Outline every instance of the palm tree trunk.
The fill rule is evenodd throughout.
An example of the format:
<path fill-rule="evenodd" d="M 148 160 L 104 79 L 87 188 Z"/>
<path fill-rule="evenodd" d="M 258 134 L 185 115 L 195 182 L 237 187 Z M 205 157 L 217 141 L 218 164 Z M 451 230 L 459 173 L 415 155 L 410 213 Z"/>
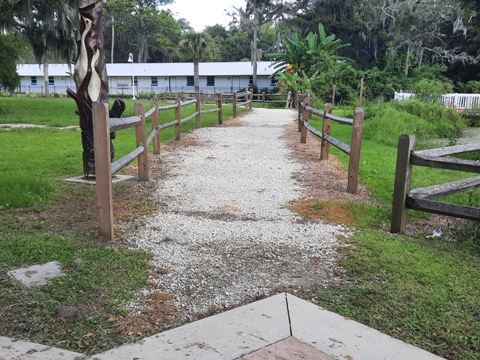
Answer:
<path fill-rule="evenodd" d="M 111 63 L 114 63 L 114 52 L 115 34 L 115 28 L 114 17 L 112 14 L 112 32 L 111 49 Z"/>
<path fill-rule="evenodd" d="M 253 65 L 253 70 L 252 79 L 253 85 L 256 85 L 257 81 L 257 44 L 258 28 L 258 24 L 257 20 L 255 20 L 254 29 L 253 50 L 252 48 L 253 55 L 252 53 Z M 255 17 L 257 17 L 257 14 L 255 14 Z"/>
<path fill-rule="evenodd" d="M 45 87 L 45 97 L 47 97 L 47 99 L 50 95 L 49 88 L 49 66 L 48 62 L 46 58 L 46 54 L 44 54 L 43 63 L 43 72 Z"/>
<path fill-rule="evenodd" d="M 199 62 L 196 60 L 194 60 L 194 79 L 195 93 L 199 93 Z"/>

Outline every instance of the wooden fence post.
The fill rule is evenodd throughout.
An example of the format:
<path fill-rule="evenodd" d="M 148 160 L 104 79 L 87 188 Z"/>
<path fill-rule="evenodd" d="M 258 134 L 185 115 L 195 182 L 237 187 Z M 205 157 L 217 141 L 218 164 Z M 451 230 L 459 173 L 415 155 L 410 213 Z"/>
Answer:
<path fill-rule="evenodd" d="M 96 103 L 93 104 L 93 129 L 95 142 L 94 146 L 95 166 L 96 190 L 98 218 L 98 234 L 101 239 L 110 240 L 114 240 L 113 209 L 113 200 L 111 176 L 110 130 L 109 125 L 109 120 L 108 116 L 109 112 L 107 103 Z"/>
<path fill-rule="evenodd" d="M 237 99 L 237 93 L 235 90 L 233 93 L 233 99 L 232 97 L 233 103 L 233 118 L 237 118 L 237 113 L 236 115 L 237 111 L 236 107 Z"/>
<path fill-rule="evenodd" d="M 175 115 L 177 122 L 175 126 L 175 140 L 181 140 L 181 98 L 177 98 L 175 101 L 175 102 L 177 106 L 175 110 Z"/>
<path fill-rule="evenodd" d="M 306 109 L 307 106 L 311 106 L 312 102 L 312 98 L 311 95 L 307 95 L 304 99 L 304 104 L 302 116 L 302 122 L 300 143 L 306 143 L 307 139 L 307 129 L 304 125 L 305 121 L 309 122 L 308 121 L 310 117 L 310 113 Z"/>
<path fill-rule="evenodd" d="M 321 142 L 321 149 L 320 160 L 328 160 L 329 156 L 329 142 L 325 139 L 325 135 L 330 135 L 331 129 L 331 119 L 330 119 L 325 115 L 330 114 L 332 114 L 333 107 L 332 103 L 326 103 L 324 106 L 324 113 L 322 127 L 322 134 L 323 134 Z"/>
<path fill-rule="evenodd" d="M 156 128 L 156 135 L 154 136 L 153 143 L 153 153 L 156 154 L 160 154 L 160 125 L 159 127 L 160 121 L 160 115 L 158 103 L 158 98 L 153 98 L 152 101 L 152 106 L 155 106 L 155 110 L 153 114 L 152 115 L 152 129 Z"/>
<path fill-rule="evenodd" d="M 197 111 L 196 120 L 196 127 L 197 129 L 201 127 L 201 98 L 199 93 L 196 93 L 197 100 L 196 105 L 196 113 Z"/>
<path fill-rule="evenodd" d="M 148 166 L 148 148 L 146 144 L 147 137 L 146 136 L 146 124 L 144 106 L 143 104 L 135 104 L 134 111 L 135 109 L 135 115 L 139 115 L 141 118 L 141 123 L 136 126 L 136 147 L 143 146 L 144 150 L 138 157 L 138 179 L 141 181 L 149 181 Z"/>
<path fill-rule="evenodd" d="M 250 92 L 250 94 L 247 94 L 247 101 L 249 101 L 248 105 L 247 103 L 248 109 L 248 111 L 252 111 L 253 107 L 253 88 L 249 90 Z"/>
<path fill-rule="evenodd" d="M 218 115 L 218 122 L 219 124 L 223 124 L 223 115 L 222 102 L 222 98 L 220 93 L 217 93 L 217 106 L 219 110 Z"/>
<path fill-rule="evenodd" d="M 303 104 L 305 97 L 305 95 L 303 94 L 298 94 L 297 97 L 298 118 L 298 132 L 300 132 L 302 128 L 303 125 L 302 120 L 303 108 Z"/>
<path fill-rule="evenodd" d="M 416 140 L 414 135 L 401 135 L 399 138 L 396 167 L 396 171 L 394 188 L 391 223 L 391 232 L 396 233 L 405 234 L 407 221 L 407 209 L 405 204 L 407 195 L 409 194 L 411 188 L 412 172 L 412 166 L 410 162 L 410 156 L 415 147 Z"/>
<path fill-rule="evenodd" d="M 262 92 L 262 108 L 265 108 L 265 92 Z"/>
<path fill-rule="evenodd" d="M 355 194 L 357 190 L 361 152 L 362 137 L 363 133 L 364 111 L 363 107 L 357 107 L 354 112 L 353 125 L 350 154 L 347 189 L 347 192 Z"/>

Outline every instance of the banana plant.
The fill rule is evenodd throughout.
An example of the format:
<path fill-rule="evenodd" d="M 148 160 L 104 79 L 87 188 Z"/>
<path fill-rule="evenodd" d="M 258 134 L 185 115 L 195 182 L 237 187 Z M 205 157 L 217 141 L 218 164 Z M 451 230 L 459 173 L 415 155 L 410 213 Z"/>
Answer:
<path fill-rule="evenodd" d="M 319 23 L 318 28 L 318 34 L 311 32 L 304 38 L 295 32 L 290 39 L 283 34 L 283 39 L 285 44 L 286 52 L 282 53 L 269 54 L 267 57 L 274 60 L 273 67 L 277 73 L 286 71 L 291 72 L 298 72 L 302 70 L 308 70 L 310 67 L 319 56 L 336 56 L 336 52 L 340 49 L 350 44 L 342 44 L 342 39 L 337 39 L 334 34 L 327 36 L 323 24 Z"/>

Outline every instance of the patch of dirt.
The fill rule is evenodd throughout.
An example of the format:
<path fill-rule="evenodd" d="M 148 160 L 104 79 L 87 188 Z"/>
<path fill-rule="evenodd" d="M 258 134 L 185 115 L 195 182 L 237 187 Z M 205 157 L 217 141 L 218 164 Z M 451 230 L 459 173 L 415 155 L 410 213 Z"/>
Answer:
<path fill-rule="evenodd" d="M 346 204 L 334 202 L 318 202 L 304 199 L 296 201 L 292 206 L 292 210 L 301 216 L 316 221 L 323 221 L 334 224 L 344 224 L 348 226 L 356 226 L 356 222 L 354 216 Z"/>
<path fill-rule="evenodd" d="M 348 180 L 347 172 L 336 157 L 330 154 L 328 160 L 320 160 L 321 143 L 315 136 L 308 132 L 307 136 L 307 140 L 305 144 L 300 143 L 300 135 L 297 122 L 293 122 L 286 127 L 285 138 L 292 152 L 292 156 L 296 162 L 302 163 L 308 169 L 301 173 L 296 174 L 295 179 L 305 188 L 302 198 L 293 203 L 292 209 L 300 215 L 313 220 L 320 220 L 337 224 L 355 225 L 355 223 L 353 215 L 344 204 L 347 202 L 352 202 L 373 203 L 368 190 L 361 184 L 359 184 L 356 194 L 346 192 Z M 318 203 L 322 203 L 321 209 Z"/>

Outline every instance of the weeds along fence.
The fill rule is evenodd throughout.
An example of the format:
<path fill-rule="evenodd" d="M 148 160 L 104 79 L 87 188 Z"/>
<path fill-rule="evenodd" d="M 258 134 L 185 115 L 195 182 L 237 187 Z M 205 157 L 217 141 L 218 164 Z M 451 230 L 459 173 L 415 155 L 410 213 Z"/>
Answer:
<path fill-rule="evenodd" d="M 356 107 L 354 111 L 354 115 L 353 119 L 336 116 L 332 114 L 333 106 L 331 103 L 326 103 L 323 111 L 316 109 L 312 107 L 313 100 L 311 95 L 299 94 L 297 99 L 298 117 L 298 130 L 301 134 L 300 143 L 306 143 L 307 137 L 307 131 L 309 131 L 315 136 L 321 139 L 321 153 L 320 160 L 328 160 L 329 154 L 329 145 L 331 144 L 349 156 L 349 164 L 348 175 L 347 192 L 354 194 L 357 191 L 362 139 L 364 118 L 364 109 L 361 107 Z M 351 144 L 349 145 L 331 136 L 331 120 L 339 123 L 352 126 Z M 312 126 L 308 121 L 313 113 L 323 119 L 322 127 L 321 131 Z"/>
<path fill-rule="evenodd" d="M 93 127 L 95 143 L 94 150 L 98 221 L 98 233 L 100 238 L 113 241 L 114 235 L 112 176 L 136 159 L 138 159 L 138 181 L 149 181 L 148 154 L 148 147 L 153 142 L 153 154 L 160 154 L 160 131 L 171 126 L 175 126 L 175 140 L 181 140 L 181 125 L 195 118 L 197 128 L 201 127 L 201 114 L 218 112 L 218 122 L 222 125 L 222 96 L 216 96 L 217 108 L 206 110 L 201 110 L 200 98 L 184 101 L 180 98 L 176 99 L 173 105 L 158 107 L 158 99 L 152 99 L 152 108 L 145 114 L 144 104 L 135 104 L 135 115 L 127 118 L 109 118 L 108 104 L 98 103 L 93 103 Z M 111 162 L 110 153 L 110 133 L 126 129 L 135 127 L 136 139 L 136 148 L 118 160 Z M 160 112 L 175 108 L 175 119 L 160 125 Z M 196 112 L 182 119 L 181 111 L 182 107 L 196 104 Z M 152 130 L 147 139 L 146 119 L 152 116 Z"/>
<path fill-rule="evenodd" d="M 435 201 L 436 198 L 467 191 L 480 187 L 480 176 L 452 182 L 414 189 L 411 189 L 413 165 L 467 172 L 480 173 L 480 163 L 477 161 L 449 158 L 450 155 L 467 153 L 480 150 L 480 143 L 476 143 L 438 148 L 419 151 L 414 151 L 416 140 L 414 135 L 400 135 L 397 156 L 391 224 L 391 232 L 405 234 L 407 222 L 407 210 L 411 209 L 472 220 L 480 221 L 480 208 Z"/>

